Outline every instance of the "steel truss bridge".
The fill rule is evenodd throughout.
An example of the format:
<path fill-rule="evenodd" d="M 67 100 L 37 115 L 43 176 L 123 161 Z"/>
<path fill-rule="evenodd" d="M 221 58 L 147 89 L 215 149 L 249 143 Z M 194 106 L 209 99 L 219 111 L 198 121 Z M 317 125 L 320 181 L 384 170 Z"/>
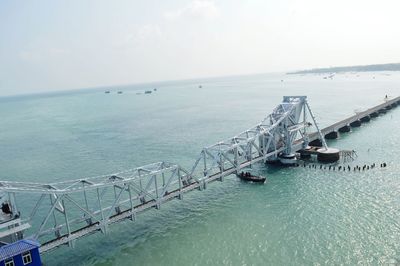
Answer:
<path fill-rule="evenodd" d="M 0 189 L 1 201 L 9 205 L 12 212 L 3 214 L 3 221 L 0 225 L 0 239 L 4 242 L 12 242 L 22 238 L 35 238 L 41 242 L 40 252 L 45 252 L 66 244 L 72 247 L 76 239 L 98 232 L 107 233 L 109 225 L 128 219 L 134 221 L 139 213 L 152 208 L 159 209 L 162 204 L 173 199 L 183 199 L 184 194 L 193 190 L 206 190 L 207 184 L 216 180 L 223 181 L 226 176 L 238 173 L 241 169 L 261 161 L 266 162 L 291 157 L 294 152 L 308 145 L 308 136 L 307 129 L 314 125 L 326 149 L 326 144 L 305 96 L 285 96 L 279 105 L 257 125 L 233 137 L 204 148 L 190 170 L 184 169 L 176 163 L 160 162 L 113 174 L 54 183 L 37 183 L 6 181 L 0 181 Z"/>

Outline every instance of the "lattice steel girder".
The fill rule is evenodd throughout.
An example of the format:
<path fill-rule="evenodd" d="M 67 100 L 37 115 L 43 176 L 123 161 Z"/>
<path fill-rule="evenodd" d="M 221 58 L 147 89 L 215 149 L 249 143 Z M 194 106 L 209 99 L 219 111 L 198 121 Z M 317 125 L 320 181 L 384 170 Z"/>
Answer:
<path fill-rule="evenodd" d="M 23 192 L 45 194 L 64 194 L 84 191 L 96 188 L 102 188 L 117 185 L 121 185 L 137 180 L 145 180 L 147 177 L 180 168 L 180 165 L 172 164 L 165 162 L 159 162 L 143 166 L 110 175 L 106 175 L 61 182 L 46 184 L 24 182 L 4 181 L 0 181 L 0 191 L 13 192 Z"/>
<path fill-rule="evenodd" d="M 204 175 L 213 174 L 215 170 L 222 169 L 228 166 L 237 167 L 241 160 L 251 160 L 256 156 L 265 156 L 265 161 L 267 158 L 266 154 L 278 149 L 280 149 L 284 144 L 286 153 L 291 153 L 292 144 L 295 140 L 299 132 L 304 136 L 305 130 L 309 123 L 305 121 L 305 114 L 304 121 L 299 121 L 302 114 L 305 109 L 306 100 L 306 96 L 285 96 L 282 103 L 275 108 L 272 113 L 267 116 L 257 125 L 229 139 L 225 140 L 204 148 L 200 156 L 204 159 L 203 170 Z M 230 158 L 229 155 L 234 155 L 234 158 Z"/>
<path fill-rule="evenodd" d="M 183 184 L 190 185 L 187 172 L 176 165 L 162 162 L 159 163 L 150 165 L 129 171 L 99 178 L 99 177 L 69 182 L 62 182 L 69 189 L 57 190 L 56 194 L 54 189 L 51 190 L 51 194 L 46 188 L 42 194 L 32 188 L 28 190 L 24 187 L 19 186 L 10 191 L 23 192 L 24 195 L 27 192 L 40 195 L 29 217 L 23 217 L 23 222 L 29 222 L 36 218 L 42 219 L 33 233 L 33 237 L 38 238 L 45 236 L 49 237 L 50 233 L 55 233 L 57 237 L 67 234 L 71 234 L 72 231 L 89 225 L 90 226 L 97 224 L 103 232 L 107 232 L 107 227 L 110 222 L 112 217 L 122 212 L 130 211 L 133 219 L 136 207 L 149 202 L 157 202 L 158 207 L 170 191 L 177 191 L 182 194 Z M 93 190 L 97 196 L 91 198 L 86 194 Z M 80 186 L 81 182 L 85 184 L 84 189 Z M 137 181 L 145 181 L 143 186 Z M 37 213 L 39 208 L 41 211 L 41 217 Z M 64 217 L 61 223 L 59 214 Z M 54 220 L 54 224 L 50 224 L 50 220 Z"/>

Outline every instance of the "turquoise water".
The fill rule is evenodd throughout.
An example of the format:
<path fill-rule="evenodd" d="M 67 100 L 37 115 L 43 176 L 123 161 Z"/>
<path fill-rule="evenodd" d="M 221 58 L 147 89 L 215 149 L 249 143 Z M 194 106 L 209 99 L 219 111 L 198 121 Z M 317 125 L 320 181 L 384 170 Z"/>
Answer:
<path fill-rule="evenodd" d="M 260 186 L 241 182 L 234 177 L 227 178 L 225 182 L 211 184 L 207 190 L 186 195 L 183 201 L 174 201 L 162 206 L 161 210 L 150 211 L 140 216 L 136 222 L 126 222 L 111 226 L 109 235 L 96 234 L 76 242 L 76 249 L 64 247 L 43 256 L 46 265 L 314 265 L 351 264 L 376 265 L 400 260 L 400 167 L 397 150 L 399 146 L 400 108 L 397 108 L 328 144 L 336 147 L 356 150 L 359 156 L 353 165 L 387 161 L 389 167 L 360 173 L 331 172 L 298 168 L 272 168 L 261 164 L 254 166 L 255 170 L 268 176 L 268 183 Z M 400 74 L 389 73 L 338 74 L 333 80 L 326 80 L 317 75 L 295 76 L 275 75 L 260 75 L 192 81 L 173 82 L 112 88 L 110 94 L 104 94 L 104 89 L 82 91 L 59 94 L 0 98 L 0 120 L 2 127 L 0 134 L 0 180 L 51 182 L 110 173 L 162 160 L 178 163 L 187 168 L 191 166 L 202 148 L 233 135 L 257 123 L 281 101 L 283 95 L 307 95 L 311 106 L 320 124 L 324 126 L 353 114 L 355 109 L 365 109 L 382 101 L 385 95 L 400 96 Z M 135 94 L 155 87 L 159 89 L 151 95 Z M 124 90 L 123 94 L 117 94 L 116 90 Z"/>

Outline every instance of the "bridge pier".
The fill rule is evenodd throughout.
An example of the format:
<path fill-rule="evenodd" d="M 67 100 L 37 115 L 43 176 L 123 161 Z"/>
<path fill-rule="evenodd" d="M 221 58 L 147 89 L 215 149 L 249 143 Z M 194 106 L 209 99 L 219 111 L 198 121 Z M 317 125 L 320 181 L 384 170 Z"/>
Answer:
<path fill-rule="evenodd" d="M 341 133 L 351 132 L 349 131 L 351 131 L 351 127 L 348 125 L 346 125 L 344 126 L 338 129 L 340 130 L 337 130 Z"/>
<path fill-rule="evenodd" d="M 359 120 L 362 122 L 369 122 L 371 118 L 370 117 L 369 115 L 363 117 Z"/>
<path fill-rule="evenodd" d="M 350 123 L 350 126 L 353 127 L 360 127 L 361 125 L 361 121 L 359 120 L 355 120 L 354 122 Z"/>
<path fill-rule="evenodd" d="M 322 148 L 317 151 L 317 159 L 319 162 L 326 163 L 332 163 L 338 161 L 340 158 L 340 152 L 338 149 L 332 148 L 324 149 L 326 148 Z"/>
<path fill-rule="evenodd" d="M 324 136 L 326 140 L 327 139 L 337 139 L 339 134 L 338 133 L 337 131 L 333 131 L 329 133 Z"/>
<path fill-rule="evenodd" d="M 379 116 L 379 113 L 377 112 L 372 112 L 370 115 L 371 118 L 375 118 Z"/>
<path fill-rule="evenodd" d="M 316 139 L 312 141 L 308 144 L 311 146 L 320 147 L 322 147 L 322 141 L 320 139 Z"/>
<path fill-rule="evenodd" d="M 380 115 L 381 114 L 386 114 L 387 112 L 388 111 L 384 108 L 383 108 L 378 111 Z"/>

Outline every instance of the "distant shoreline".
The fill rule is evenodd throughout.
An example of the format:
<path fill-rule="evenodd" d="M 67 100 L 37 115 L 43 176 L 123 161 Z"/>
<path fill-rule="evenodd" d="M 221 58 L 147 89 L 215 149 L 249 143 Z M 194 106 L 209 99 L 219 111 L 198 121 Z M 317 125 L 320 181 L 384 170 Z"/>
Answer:
<path fill-rule="evenodd" d="M 400 71 L 400 63 L 392 63 L 390 64 L 380 64 L 368 65 L 348 66 L 340 67 L 320 68 L 316 68 L 307 70 L 303 70 L 285 73 L 288 74 L 310 74 L 327 73 L 348 72 L 366 72 L 387 71 Z"/>

